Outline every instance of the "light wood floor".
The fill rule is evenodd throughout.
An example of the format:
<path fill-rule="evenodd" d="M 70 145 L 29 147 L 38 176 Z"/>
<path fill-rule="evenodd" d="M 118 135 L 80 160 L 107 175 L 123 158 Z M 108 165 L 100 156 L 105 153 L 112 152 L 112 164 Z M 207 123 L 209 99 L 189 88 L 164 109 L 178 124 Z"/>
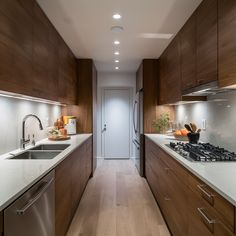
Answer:
<path fill-rule="evenodd" d="M 89 182 L 87 186 L 67 235 L 68 236 L 171 236 L 162 217 L 159 209 L 145 179 L 139 176 L 135 167 L 131 160 L 99 160 L 97 169 L 94 176 Z"/>

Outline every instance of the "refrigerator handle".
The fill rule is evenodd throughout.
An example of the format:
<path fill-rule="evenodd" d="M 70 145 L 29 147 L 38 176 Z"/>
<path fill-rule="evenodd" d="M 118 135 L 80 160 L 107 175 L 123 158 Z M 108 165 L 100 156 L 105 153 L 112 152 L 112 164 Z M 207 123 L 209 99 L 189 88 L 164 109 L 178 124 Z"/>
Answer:
<path fill-rule="evenodd" d="M 137 105 L 137 101 L 135 101 L 133 107 L 133 124 L 134 132 L 137 133 L 135 121 L 135 112 Z"/>
<path fill-rule="evenodd" d="M 137 149 L 140 150 L 140 148 L 136 140 L 133 139 L 133 142 Z"/>

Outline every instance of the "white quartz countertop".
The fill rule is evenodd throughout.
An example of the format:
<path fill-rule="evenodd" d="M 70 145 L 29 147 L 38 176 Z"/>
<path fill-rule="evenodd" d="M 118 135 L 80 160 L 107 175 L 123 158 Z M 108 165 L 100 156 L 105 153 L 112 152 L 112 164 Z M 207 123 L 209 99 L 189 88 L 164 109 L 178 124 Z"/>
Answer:
<path fill-rule="evenodd" d="M 155 134 L 145 134 L 145 135 L 164 150 L 177 161 L 192 173 L 200 179 L 211 187 L 222 196 L 230 202 L 236 207 L 236 163 L 234 162 L 192 162 L 186 159 L 178 154 L 170 148 L 165 145 L 172 141 L 177 141 L 174 137 L 165 135 Z"/>
<path fill-rule="evenodd" d="M 9 153 L 5 154 L 0 156 L 0 211 L 5 208 L 15 200 L 23 193 L 54 168 L 62 161 L 72 152 L 93 134 L 80 134 L 72 136 L 70 140 L 62 141 L 50 141 L 46 139 L 36 143 L 36 146 L 40 144 L 70 144 L 70 146 L 64 150 L 58 155 L 52 159 L 48 160 L 9 160 Z M 17 154 L 23 151 L 18 149 L 11 152 L 10 153 Z M 33 148 L 30 146 L 25 149 Z"/>

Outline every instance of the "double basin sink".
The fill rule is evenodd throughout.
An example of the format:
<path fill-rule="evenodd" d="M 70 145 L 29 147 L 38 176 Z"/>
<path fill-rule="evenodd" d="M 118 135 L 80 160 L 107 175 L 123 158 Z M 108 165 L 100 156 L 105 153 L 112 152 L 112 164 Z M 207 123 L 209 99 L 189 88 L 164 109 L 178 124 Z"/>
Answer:
<path fill-rule="evenodd" d="M 40 160 L 42 159 L 47 160 L 52 159 L 62 152 L 64 150 L 70 146 L 69 144 L 43 144 L 38 146 L 37 146 L 30 149 L 22 153 L 14 155 L 11 156 L 13 157 L 9 157 L 8 160 Z"/>

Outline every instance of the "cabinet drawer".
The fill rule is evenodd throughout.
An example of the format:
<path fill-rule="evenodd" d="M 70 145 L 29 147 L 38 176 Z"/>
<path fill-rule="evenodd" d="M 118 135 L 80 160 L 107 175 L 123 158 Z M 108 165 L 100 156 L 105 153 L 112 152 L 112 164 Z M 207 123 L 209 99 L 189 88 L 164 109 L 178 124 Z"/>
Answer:
<path fill-rule="evenodd" d="M 176 175 L 176 177 L 180 179 L 183 185 L 189 186 L 188 185 L 188 172 L 179 164 L 173 158 L 163 151 L 162 152 L 161 148 L 157 147 L 158 149 L 158 151 L 157 151 L 160 157 L 160 158 L 167 166 L 172 172 L 172 173 Z"/>
<path fill-rule="evenodd" d="M 222 222 L 233 232 L 235 231 L 235 217 L 234 206 L 216 192 L 211 188 L 200 180 L 195 177 L 191 175 L 189 175 L 189 188 L 196 194 L 207 204 L 209 208 L 214 208 Z"/>
<path fill-rule="evenodd" d="M 189 190 L 189 209 L 188 213 L 189 221 L 189 230 L 188 235 L 195 236 L 200 236 L 198 235 L 206 236 L 210 236 L 214 235 L 217 236 L 233 236 L 233 235 L 228 228 L 224 223 L 215 209 L 210 206 L 199 194 L 197 194 L 190 189 Z"/>

